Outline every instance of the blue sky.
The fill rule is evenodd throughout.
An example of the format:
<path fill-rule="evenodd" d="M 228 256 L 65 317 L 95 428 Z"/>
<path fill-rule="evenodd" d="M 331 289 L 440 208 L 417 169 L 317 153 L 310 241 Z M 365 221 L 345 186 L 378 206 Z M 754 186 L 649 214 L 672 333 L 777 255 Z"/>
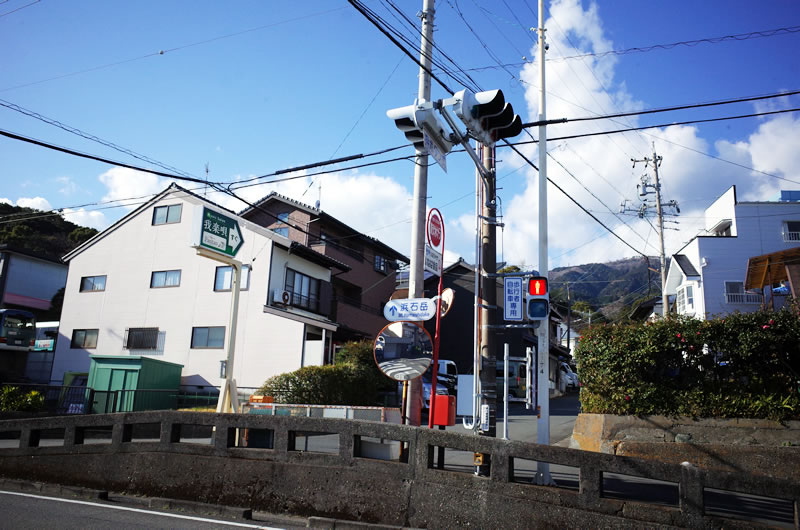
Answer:
<path fill-rule="evenodd" d="M 0 104 L 19 106 L 201 178 L 207 163 L 211 181 L 231 183 L 290 167 L 403 145 L 405 139 L 385 114 L 387 109 L 411 104 L 416 95 L 418 67 L 345 1 L 54 1 L 8 0 L 0 5 L 0 49 L 4 50 L 0 79 Z M 668 2 L 566 0 L 546 3 L 549 49 L 547 62 L 548 118 L 579 117 L 800 90 L 800 32 L 616 55 L 604 52 L 800 26 L 800 2 L 790 1 L 747 2 L 743 0 Z M 638 251 L 657 255 L 657 236 L 646 220 L 612 214 L 626 198 L 639 205 L 636 187 L 643 168 L 631 168 L 630 159 L 650 155 L 652 142 L 662 157 L 663 198 L 681 203 L 680 229 L 667 232 L 667 253 L 676 251 L 702 228 L 702 210 L 734 183 L 742 199 L 775 200 L 780 189 L 800 189 L 800 117 L 797 113 L 551 142 L 547 149 L 572 175 L 550 160 L 548 175 Z M 538 110 L 535 0 L 438 0 L 434 42 L 485 90 L 500 88 L 525 122 L 535 120 Z M 168 179 L 83 159 L 0 137 L 0 201 L 46 209 L 63 207 L 69 220 L 102 229 L 129 211 L 129 202 L 107 202 L 156 193 L 168 185 Z M 251 187 L 238 190 L 250 201 L 275 190 L 312 205 L 320 197 L 322 209 L 408 255 L 413 164 L 402 161 L 353 170 L 343 169 L 356 163 L 328 166 L 329 174 Z M 537 174 L 506 148 L 498 151 L 500 197 L 505 225 L 497 255 L 514 264 L 538 265 Z M 615 259 L 635 254 L 550 186 L 549 191 L 550 267 Z M 429 206 L 440 208 L 446 221 L 447 257 L 473 260 L 474 168 L 465 153 L 451 153 L 446 174 L 436 166 L 429 170 Z M 548 137 L 799 107 L 799 96 L 761 102 L 549 127 Z M 147 168 L 159 168 L 1 105 L 0 129 L 68 148 Z M 386 1 L 370 0 L 367 5 L 418 43 L 418 33 L 398 22 Z M 414 22 L 422 2 L 395 0 L 395 5 Z M 208 197 L 236 211 L 245 206 L 234 199 L 210 193 Z M 364 161 L 412 155 L 411 147 Z M 432 98 L 450 96 L 434 81 Z M 440 74 L 453 91 L 463 88 L 456 80 Z M 535 162 L 537 148 L 528 144 L 523 150 Z"/>

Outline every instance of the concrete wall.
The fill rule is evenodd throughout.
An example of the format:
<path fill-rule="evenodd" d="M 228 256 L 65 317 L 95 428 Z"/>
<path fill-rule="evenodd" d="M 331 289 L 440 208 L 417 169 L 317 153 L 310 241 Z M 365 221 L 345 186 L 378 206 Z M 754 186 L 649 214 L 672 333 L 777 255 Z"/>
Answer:
<path fill-rule="evenodd" d="M 151 496 L 184 499 L 307 516 L 311 515 L 420 528 L 546 528 L 633 528 L 666 526 L 705 527 L 737 526 L 737 522 L 704 516 L 704 487 L 793 500 L 796 515 L 800 490 L 798 482 L 741 473 L 726 473 L 640 459 L 406 426 L 349 420 L 226 414 L 183 413 L 171 411 L 1 421 L 0 426 L 0 477 L 51 482 Z M 679 508 L 604 498 L 601 479 L 605 472 L 642 476 L 678 484 Z M 579 468 L 579 491 L 514 482 L 514 459 L 549 462 Z M 433 458 L 438 446 L 491 456 L 491 475 L 487 477 L 436 469 Z M 408 462 L 365 458 L 363 437 L 408 442 Z M 305 433 L 331 433 L 338 443 L 330 453 L 313 453 L 293 446 L 295 437 Z M 272 432 L 271 449 L 242 448 L 235 438 L 236 429 L 262 429 Z M 215 428 L 210 445 L 186 442 L 204 427 L 209 434 Z M 93 432 L 106 433 L 101 443 L 89 443 L 87 436 Z"/>
<path fill-rule="evenodd" d="M 570 445 L 571 448 L 610 454 L 632 456 L 679 464 L 685 461 L 706 469 L 758 474 L 800 482 L 800 421 L 781 422 L 749 419 L 695 419 L 682 417 L 672 418 L 661 416 L 640 417 L 582 413 L 576 420 Z"/>

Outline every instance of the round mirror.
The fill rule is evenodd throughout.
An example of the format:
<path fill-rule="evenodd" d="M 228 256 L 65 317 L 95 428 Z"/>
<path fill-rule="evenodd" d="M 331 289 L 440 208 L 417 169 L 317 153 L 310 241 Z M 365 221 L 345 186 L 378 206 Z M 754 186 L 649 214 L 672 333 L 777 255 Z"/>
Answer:
<path fill-rule="evenodd" d="M 384 327 L 375 340 L 374 347 L 374 355 L 375 361 L 382 373 L 397 381 L 407 381 L 421 376 L 431 364 L 433 351 L 433 342 L 429 332 L 415 322 L 400 321 L 392 323 Z"/>

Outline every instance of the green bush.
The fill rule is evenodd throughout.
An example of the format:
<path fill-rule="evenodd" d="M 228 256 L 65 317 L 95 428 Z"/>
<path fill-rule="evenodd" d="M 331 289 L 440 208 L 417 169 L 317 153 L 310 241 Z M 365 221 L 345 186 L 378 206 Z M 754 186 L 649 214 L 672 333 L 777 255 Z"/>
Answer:
<path fill-rule="evenodd" d="M 273 396 L 277 403 L 368 406 L 380 404 L 379 392 L 394 389 L 396 384 L 381 373 L 373 361 L 371 341 L 347 342 L 337 355 L 336 364 L 323 366 L 308 366 L 292 372 L 278 375 L 267 380 L 259 390 L 260 394 Z"/>
<path fill-rule="evenodd" d="M 26 392 L 17 387 L 11 386 L 7 386 L 0 389 L 0 412 L 38 412 L 44 408 L 44 395 L 35 390 Z"/>
<path fill-rule="evenodd" d="M 743 417 L 779 420 L 800 419 L 800 321 L 797 305 L 776 312 L 737 313 L 706 321 L 677 317 L 644 324 L 593 326 L 584 331 L 576 351 L 578 370 L 582 383 L 581 398 L 583 412 L 641 415 L 677 415 L 698 417 L 736 418 Z"/>

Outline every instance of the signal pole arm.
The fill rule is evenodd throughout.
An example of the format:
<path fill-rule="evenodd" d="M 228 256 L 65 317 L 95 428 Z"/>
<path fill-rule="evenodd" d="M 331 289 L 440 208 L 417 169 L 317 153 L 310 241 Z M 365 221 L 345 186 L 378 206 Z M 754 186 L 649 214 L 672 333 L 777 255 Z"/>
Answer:
<path fill-rule="evenodd" d="M 453 131 L 452 135 L 455 142 L 462 145 L 467 153 L 472 159 L 483 180 L 484 186 L 488 186 L 488 180 L 492 174 L 484 167 L 482 162 L 469 144 L 469 138 L 465 135 L 461 135 L 459 128 L 455 120 L 450 114 L 446 106 L 442 105 L 443 100 L 439 100 L 434 104 L 440 111 L 445 120 Z"/>

